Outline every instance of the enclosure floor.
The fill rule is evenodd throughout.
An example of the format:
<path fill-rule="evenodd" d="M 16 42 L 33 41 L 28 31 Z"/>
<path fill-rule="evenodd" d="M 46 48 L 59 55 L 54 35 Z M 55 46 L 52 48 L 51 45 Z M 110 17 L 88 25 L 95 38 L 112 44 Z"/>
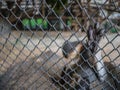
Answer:
<path fill-rule="evenodd" d="M 3 74 L 9 68 L 14 65 L 15 65 L 20 62 L 25 61 L 25 60 L 28 61 L 32 58 L 40 55 L 42 53 L 40 52 L 45 52 L 50 50 L 54 52 L 58 55 L 62 57 L 61 49 L 62 45 L 63 44 L 65 40 L 75 41 L 76 40 L 80 40 L 84 39 L 86 35 L 85 33 L 77 32 L 71 32 L 65 31 L 67 32 L 60 31 L 54 32 L 56 31 L 46 32 L 48 31 L 41 32 L 43 31 L 13 31 L 9 34 L 3 35 L 0 36 L 0 68 L 0 74 Z M 108 61 L 109 62 L 114 61 L 112 62 L 116 65 L 119 65 L 120 63 L 120 41 L 120 35 L 118 33 L 114 33 L 114 34 L 109 33 L 103 38 L 100 44 L 100 47 L 103 47 L 102 54 L 104 61 Z"/>

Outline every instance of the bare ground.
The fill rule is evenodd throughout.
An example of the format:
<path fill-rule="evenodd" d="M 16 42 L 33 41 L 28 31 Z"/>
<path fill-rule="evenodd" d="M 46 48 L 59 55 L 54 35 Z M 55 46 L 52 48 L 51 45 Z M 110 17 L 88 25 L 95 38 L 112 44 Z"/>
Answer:
<path fill-rule="evenodd" d="M 72 32 L 60 32 L 62 31 L 56 32 L 45 32 L 37 31 L 39 32 L 17 31 L 12 31 L 10 35 L 6 35 L 0 36 L 0 74 L 5 78 L 4 82 L 5 82 L 4 88 L 6 85 L 6 89 L 1 88 L 4 90 L 10 90 L 7 88 L 12 85 L 16 87 L 12 88 L 11 86 L 11 90 L 15 90 L 19 88 L 20 87 L 23 89 L 21 90 L 26 90 L 26 88 L 28 88 L 32 90 L 37 90 L 34 88 L 37 88 L 39 90 L 52 90 L 56 89 L 54 85 L 51 82 L 48 77 L 53 76 L 55 72 L 56 73 L 59 75 L 61 69 L 67 61 L 66 60 L 62 58 L 61 47 L 64 42 L 64 41 L 69 39 L 70 41 L 81 40 L 85 37 L 86 34 L 84 33 L 76 32 L 78 33 Z M 104 60 L 109 62 L 110 61 L 111 61 L 116 64 L 114 65 L 119 65 L 120 63 L 120 33 L 114 34 L 107 34 L 102 40 L 100 44 L 100 47 L 102 47 L 102 55 Z M 45 61 L 42 59 L 41 60 L 42 54 L 40 53 L 49 51 L 50 50 L 54 52 L 58 55 L 61 56 L 56 60 L 49 60 L 48 62 L 44 62 Z M 26 70 L 28 71 L 22 76 L 22 78 L 18 79 Z M 7 85 L 6 83 L 9 78 L 12 79 L 8 81 L 11 82 Z M 43 63 L 44 63 L 44 69 L 38 68 L 43 65 Z M 14 84 L 17 79 L 20 81 L 14 85 Z M 34 74 L 31 76 L 29 76 L 32 71 Z M 30 67 L 28 66 L 31 66 L 32 67 L 27 70 L 26 68 Z M 56 63 L 53 68 L 51 67 Z M 41 56 L 40 58 L 36 58 L 39 56 Z M 45 73 L 45 70 L 47 70 L 47 73 Z M 25 82 L 26 79 L 28 79 L 29 80 Z M 22 85 L 23 83 L 23 87 L 21 87 Z M 36 73 L 34 72 L 37 71 Z M 34 61 L 34 65 L 33 63 Z"/>

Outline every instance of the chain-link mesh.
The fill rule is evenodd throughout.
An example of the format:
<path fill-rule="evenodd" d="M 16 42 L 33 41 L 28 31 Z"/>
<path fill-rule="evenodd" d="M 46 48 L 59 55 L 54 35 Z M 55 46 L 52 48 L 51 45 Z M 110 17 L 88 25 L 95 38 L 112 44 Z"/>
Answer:
<path fill-rule="evenodd" d="M 120 41 L 119 43 L 120 35 L 120 0 L 1 0 L 0 3 L 0 90 L 58 90 L 56 89 L 65 90 L 120 90 Z"/>

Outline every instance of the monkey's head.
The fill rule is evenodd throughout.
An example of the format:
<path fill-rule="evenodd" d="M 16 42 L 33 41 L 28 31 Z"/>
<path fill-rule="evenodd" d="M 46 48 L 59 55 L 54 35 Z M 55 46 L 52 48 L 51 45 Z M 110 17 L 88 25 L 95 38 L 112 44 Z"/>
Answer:
<path fill-rule="evenodd" d="M 80 52 L 82 48 L 82 44 L 81 41 L 75 41 L 73 42 L 65 41 L 62 47 L 62 52 L 64 57 L 68 59 L 68 58 L 73 59 L 77 57 L 79 52 Z"/>

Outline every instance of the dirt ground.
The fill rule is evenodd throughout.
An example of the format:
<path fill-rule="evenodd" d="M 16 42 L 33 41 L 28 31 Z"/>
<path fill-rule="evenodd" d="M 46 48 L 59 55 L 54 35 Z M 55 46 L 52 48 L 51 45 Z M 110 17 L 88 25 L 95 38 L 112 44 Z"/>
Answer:
<path fill-rule="evenodd" d="M 60 31 L 56 32 L 51 32 L 43 31 L 45 32 L 37 31 L 32 32 L 24 31 L 13 31 L 9 34 L 3 35 L 0 36 L 0 73 L 3 78 L 8 78 L 4 80 L 2 79 L 5 83 L 4 87 L 6 86 L 6 89 L 1 88 L 4 90 L 9 90 L 8 87 L 11 86 L 11 88 L 10 90 L 19 90 L 18 87 L 21 87 L 23 84 L 23 86 L 22 90 L 26 90 L 26 88 L 30 88 L 32 90 L 37 90 L 34 88 L 38 88 L 38 90 L 53 90 L 57 88 L 52 84 L 48 78 L 50 74 L 52 76 L 53 73 L 49 72 L 49 67 L 53 72 L 58 74 L 61 72 L 57 72 L 57 71 L 62 70 L 61 69 L 67 61 L 66 60 L 62 58 L 61 47 L 65 40 L 75 41 L 79 39 L 80 40 L 85 40 L 86 33 L 76 32 L 64 32 Z M 120 32 L 112 34 L 110 33 L 105 36 L 101 41 L 100 46 L 102 49 L 102 54 L 104 61 L 106 61 L 114 63 L 115 65 L 119 65 L 120 63 Z M 45 52 L 49 51 L 50 50 L 60 56 L 57 60 L 49 60 L 48 63 L 41 59 L 42 53 Z M 14 78 L 19 80 L 19 81 L 20 82 L 16 83 L 17 87 L 12 87 L 11 85 L 13 85 L 14 86 L 15 82 Z M 46 68 L 42 70 L 42 69 L 38 67 L 43 65 L 43 62 Z M 58 64 L 53 68 L 52 67 L 53 64 L 50 64 L 50 62 L 54 62 L 54 64 Z M 27 72 L 19 79 L 18 78 L 23 74 L 25 70 L 27 70 Z M 11 82 L 8 84 L 10 85 L 5 85 L 7 81 Z M 31 76 L 28 74 L 33 73 L 31 72 L 36 73 Z M 26 68 L 28 67 L 31 66 L 28 70 Z M 43 72 L 45 72 L 46 69 L 47 74 Z M 54 72 L 55 70 L 56 70 L 56 72 Z M 39 58 L 37 57 L 40 56 Z M 37 72 L 36 70 L 37 68 Z M 28 78 L 28 82 L 27 80 Z M 37 82 L 37 86 L 36 84 Z"/>

